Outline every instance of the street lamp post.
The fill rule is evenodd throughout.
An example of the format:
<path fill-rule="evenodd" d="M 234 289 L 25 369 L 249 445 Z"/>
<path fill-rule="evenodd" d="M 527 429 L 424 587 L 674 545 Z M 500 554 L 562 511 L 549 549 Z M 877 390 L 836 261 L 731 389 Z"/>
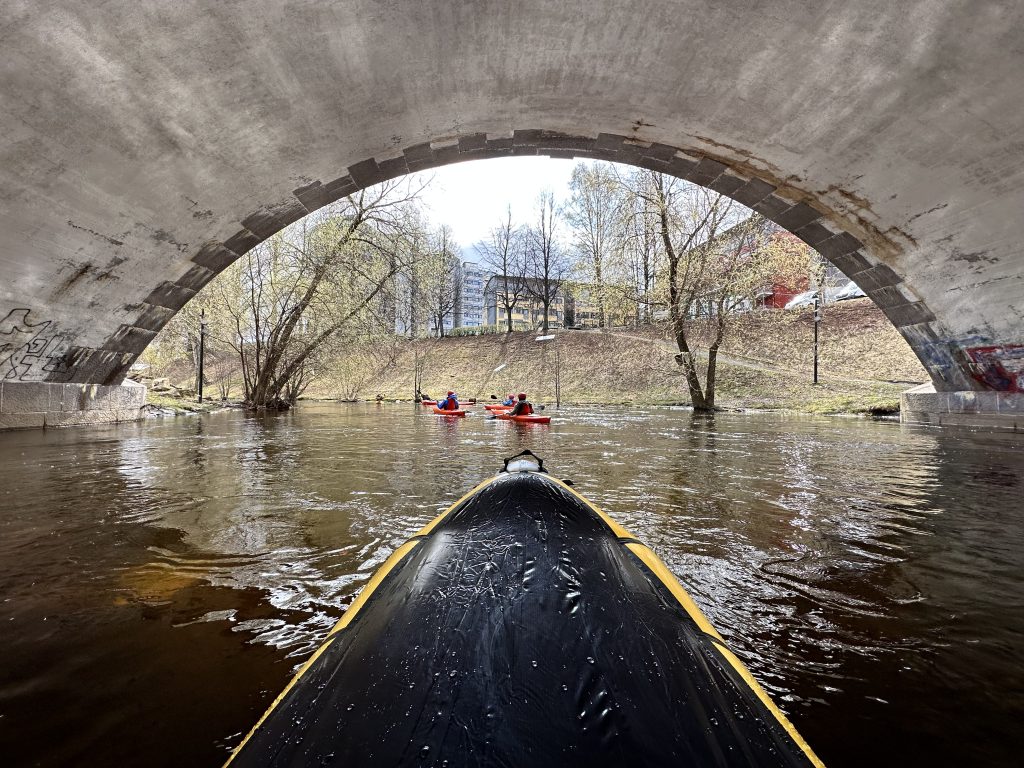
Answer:
<path fill-rule="evenodd" d="M 205 309 L 201 310 L 199 344 L 198 377 L 198 384 L 197 388 L 198 394 L 198 402 L 202 404 L 203 400 L 204 368 L 204 358 L 206 330 Z"/>
<path fill-rule="evenodd" d="M 813 367 L 813 385 L 819 384 L 818 375 L 819 349 L 819 325 L 821 317 L 820 298 L 820 290 L 814 294 L 814 315 L 813 319 L 814 323 Z"/>

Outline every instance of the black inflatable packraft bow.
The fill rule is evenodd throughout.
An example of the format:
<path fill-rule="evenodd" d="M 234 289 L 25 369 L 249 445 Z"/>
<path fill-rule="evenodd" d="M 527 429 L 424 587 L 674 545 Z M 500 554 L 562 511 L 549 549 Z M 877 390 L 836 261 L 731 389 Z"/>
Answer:
<path fill-rule="evenodd" d="M 567 485 L 546 475 L 540 462 L 514 460 L 507 470 L 478 486 L 397 550 L 377 572 L 328 637 L 227 761 L 234 768 L 262 766 L 510 766 L 535 768 L 551 766 L 817 766 L 823 765 L 734 655 L 656 555 Z"/>

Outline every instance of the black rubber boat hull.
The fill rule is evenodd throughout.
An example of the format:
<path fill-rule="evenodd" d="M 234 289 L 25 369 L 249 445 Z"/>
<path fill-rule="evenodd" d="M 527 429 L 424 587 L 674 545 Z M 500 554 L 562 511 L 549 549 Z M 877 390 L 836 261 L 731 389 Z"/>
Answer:
<path fill-rule="evenodd" d="M 657 557 L 573 490 L 542 473 L 504 473 L 477 488 L 396 551 L 373 578 L 331 634 L 228 761 L 231 766 L 686 766 L 821 766 L 820 762 L 732 653 Z"/>

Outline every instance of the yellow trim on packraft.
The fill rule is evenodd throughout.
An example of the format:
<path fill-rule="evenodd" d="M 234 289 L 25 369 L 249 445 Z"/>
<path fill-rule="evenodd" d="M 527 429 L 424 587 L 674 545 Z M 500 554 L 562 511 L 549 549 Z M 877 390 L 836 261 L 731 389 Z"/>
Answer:
<path fill-rule="evenodd" d="M 294 686 L 306 671 L 327 649 L 333 642 L 332 638 L 323 643 L 318 649 L 302 666 L 285 688 L 272 703 L 259 720 L 247 734 L 240 744 L 236 747 L 224 765 L 224 768 L 228 767 L 239 752 Z"/>
<path fill-rule="evenodd" d="M 346 611 L 342 617 L 331 630 L 328 635 L 328 639 L 349 625 L 360 610 L 380 584 L 399 562 L 404 558 L 406 554 L 419 545 L 419 540 L 411 540 L 406 542 L 393 552 L 384 563 L 373 575 L 369 581 Z"/>
<path fill-rule="evenodd" d="M 580 494 L 573 488 L 560 480 L 549 475 L 543 475 L 547 478 L 568 492 L 583 503 L 600 517 L 612 530 L 617 538 L 636 538 L 608 515 L 601 510 L 598 506 Z"/>
<path fill-rule="evenodd" d="M 701 630 L 705 633 L 724 643 L 725 641 L 709 621 L 686 591 L 659 557 L 651 550 L 643 544 L 631 542 L 626 544 L 627 548 L 639 557 L 653 574 L 666 586 Z"/>
<path fill-rule="evenodd" d="M 717 642 L 713 644 L 717 649 L 740 675 L 761 701 L 777 719 L 790 736 L 816 768 L 825 768 L 824 764 L 816 755 L 782 711 L 776 706 L 767 693 L 760 685 L 736 655 L 724 645 Z"/>
<path fill-rule="evenodd" d="M 638 541 L 631 541 L 624 545 L 636 555 L 676 598 L 685 611 L 703 632 L 716 639 L 712 644 L 737 672 L 748 686 L 778 721 L 787 733 L 816 768 L 826 768 L 793 725 L 772 700 L 735 654 L 726 647 L 724 640 L 661 559 L 649 548 Z M 592 502 L 558 479 L 548 476 L 551 480 L 574 496 L 597 514 L 612 530 L 618 538 L 635 539 L 635 537 Z"/>
<path fill-rule="evenodd" d="M 458 506 L 478 491 L 503 475 L 497 475 L 482 482 L 465 494 L 429 523 L 417 532 L 414 537 L 395 550 L 374 574 L 341 618 L 329 632 L 326 641 L 301 667 L 279 696 L 275 699 L 256 724 L 232 753 L 224 765 L 226 768 L 308 669 L 334 641 L 334 635 L 349 625 L 354 619 L 359 611 L 384 579 L 404 557 L 420 543 L 418 538 L 427 535 Z"/>
<path fill-rule="evenodd" d="M 480 483 L 465 494 L 415 534 L 416 537 L 426 536 L 446 517 L 457 507 L 469 498 L 485 487 L 499 478 L 505 476 L 503 473 L 489 478 Z"/>

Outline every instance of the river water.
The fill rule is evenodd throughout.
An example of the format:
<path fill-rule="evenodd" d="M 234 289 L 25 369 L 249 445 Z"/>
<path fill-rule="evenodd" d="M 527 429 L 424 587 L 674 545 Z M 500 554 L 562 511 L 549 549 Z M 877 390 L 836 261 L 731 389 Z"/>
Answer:
<path fill-rule="evenodd" d="M 947 432 L 860 420 L 771 414 L 720 414 L 711 419 L 675 409 L 565 409 L 549 428 L 484 420 L 483 415 L 446 421 L 408 404 L 305 404 L 283 416 L 253 417 L 233 412 L 94 428 L 0 434 L 0 754 L 4 765 L 149 766 L 219 766 L 393 548 L 520 449 L 529 448 L 662 556 L 712 621 L 828 765 L 1021 765 L 1024 712 L 1024 436 Z"/>

